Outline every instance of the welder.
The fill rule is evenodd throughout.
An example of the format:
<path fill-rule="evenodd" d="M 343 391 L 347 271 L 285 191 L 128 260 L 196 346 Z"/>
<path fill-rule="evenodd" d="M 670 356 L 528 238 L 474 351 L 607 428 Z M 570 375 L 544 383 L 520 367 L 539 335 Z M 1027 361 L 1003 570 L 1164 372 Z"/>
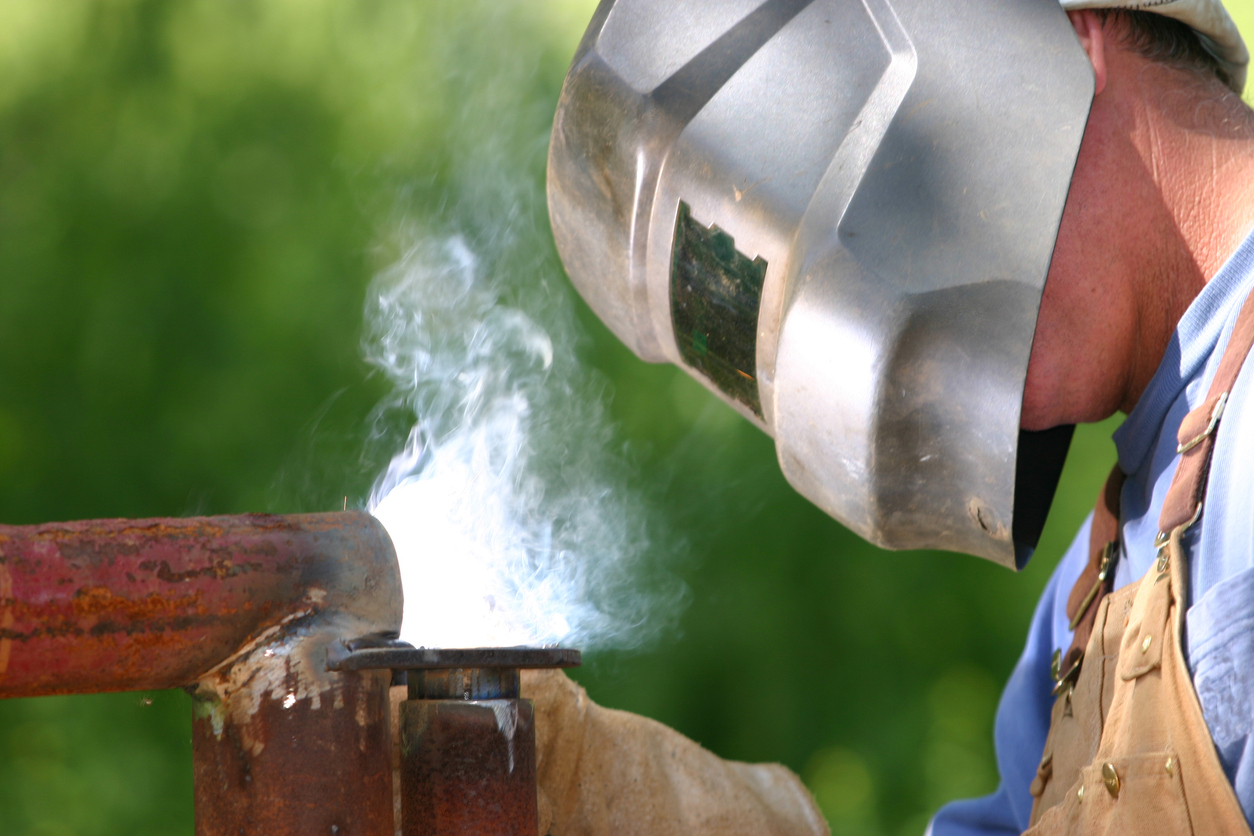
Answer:
<path fill-rule="evenodd" d="M 1021 568 L 1034 551 L 1076 423 L 1127 415 L 1115 438 L 1119 462 L 1039 602 L 1023 654 L 1000 700 L 994 733 L 1002 785 L 990 797 L 947 805 L 931 820 L 931 833 L 1245 833 L 1254 814 L 1254 644 L 1253 371 L 1242 371 L 1254 337 L 1254 115 L 1241 99 L 1249 53 L 1218 0 L 777 0 L 603 0 L 579 48 L 557 107 L 547 184 L 555 240 L 572 282 L 605 323 L 644 360 L 676 363 L 775 439 L 782 471 L 801 493 L 860 535 L 886 548 L 948 548 Z M 529 681 L 537 706 L 543 826 L 562 833 L 823 833 L 827 827 L 799 780 L 781 767 L 727 763 L 655 722 L 599 708 L 560 674 Z"/>

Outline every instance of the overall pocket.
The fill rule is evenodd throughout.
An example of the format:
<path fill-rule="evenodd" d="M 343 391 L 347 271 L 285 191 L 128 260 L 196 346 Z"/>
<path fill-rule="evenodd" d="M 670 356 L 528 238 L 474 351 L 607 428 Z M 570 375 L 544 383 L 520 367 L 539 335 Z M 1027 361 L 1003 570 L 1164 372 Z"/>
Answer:
<path fill-rule="evenodd" d="M 1124 757 L 1091 764 L 1081 770 L 1080 779 L 1062 802 L 1046 812 L 1035 826 L 1026 831 L 1025 836 L 1052 836 L 1056 834 L 1082 834 L 1086 836 L 1134 836 L 1138 834 L 1168 834 L 1186 836 L 1193 833 L 1180 779 L 1181 765 L 1173 752 L 1164 751 Z"/>

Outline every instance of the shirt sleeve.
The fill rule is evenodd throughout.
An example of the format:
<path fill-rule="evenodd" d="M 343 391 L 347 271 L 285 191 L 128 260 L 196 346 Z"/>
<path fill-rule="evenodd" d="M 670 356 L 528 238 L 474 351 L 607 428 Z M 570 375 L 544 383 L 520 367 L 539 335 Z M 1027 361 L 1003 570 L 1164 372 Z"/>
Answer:
<path fill-rule="evenodd" d="M 1021 834 L 1028 826 L 1033 800 L 1028 789 L 1035 776 L 1048 731 L 1053 700 L 1050 667 L 1054 650 L 1069 645 L 1072 637 L 1065 611 L 1067 597 L 1088 560 L 1089 516 L 1053 573 L 1035 609 L 1025 648 L 1009 679 L 999 702 L 994 729 L 995 749 L 1001 783 L 995 792 L 985 797 L 951 802 L 939 810 L 928 827 L 927 836 L 972 836 L 990 834 Z"/>

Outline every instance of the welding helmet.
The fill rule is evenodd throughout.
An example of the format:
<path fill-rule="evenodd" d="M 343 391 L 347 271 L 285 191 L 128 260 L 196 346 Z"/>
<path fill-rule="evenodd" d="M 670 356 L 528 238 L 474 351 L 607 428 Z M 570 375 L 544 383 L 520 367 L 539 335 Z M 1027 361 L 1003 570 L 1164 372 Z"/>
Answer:
<path fill-rule="evenodd" d="M 576 288 L 610 329 L 644 360 L 675 363 L 774 438 L 782 471 L 799 492 L 864 538 L 887 548 L 941 548 L 1021 567 L 1038 539 L 1069 444 L 1071 427 L 1021 433 L 1020 407 L 1041 294 L 1094 90 L 1093 71 L 1058 0 L 602 0 L 577 51 L 558 104 L 548 161 L 548 202 L 557 249 Z M 1172 6 L 1219 7 L 1217 0 L 1181 0 Z"/>

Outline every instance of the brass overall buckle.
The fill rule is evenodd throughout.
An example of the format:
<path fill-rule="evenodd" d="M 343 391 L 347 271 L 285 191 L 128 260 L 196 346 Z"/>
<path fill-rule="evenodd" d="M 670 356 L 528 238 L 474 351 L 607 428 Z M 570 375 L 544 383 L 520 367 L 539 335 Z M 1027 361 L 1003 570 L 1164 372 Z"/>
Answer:
<path fill-rule="evenodd" d="M 1118 541 L 1114 540 L 1107 543 L 1103 550 L 1102 556 L 1099 565 L 1098 577 L 1082 602 L 1076 613 L 1070 621 L 1069 627 L 1073 632 L 1089 609 L 1105 581 L 1114 562 L 1118 547 Z"/>

